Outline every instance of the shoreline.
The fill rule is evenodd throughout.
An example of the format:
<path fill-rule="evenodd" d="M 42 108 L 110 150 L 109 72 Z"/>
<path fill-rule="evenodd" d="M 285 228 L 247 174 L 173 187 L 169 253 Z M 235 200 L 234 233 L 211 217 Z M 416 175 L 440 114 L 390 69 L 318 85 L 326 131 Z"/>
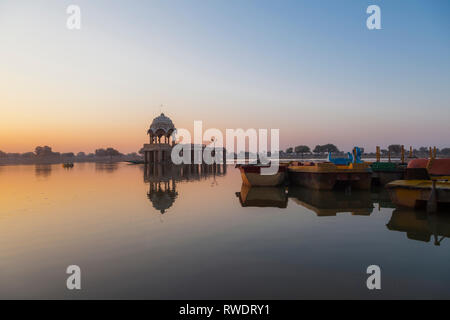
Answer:
<path fill-rule="evenodd" d="M 134 161 L 142 161 L 143 159 L 127 157 L 112 157 L 114 158 L 106 157 L 102 158 L 90 159 L 73 159 L 69 158 L 63 159 L 38 159 L 21 160 L 13 159 L 10 160 L 6 159 L 0 159 L 0 166 L 30 165 L 49 165 L 69 163 L 116 163 Z M 294 157 L 290 158 L 280 158 L 277 160 L 281 162 L 298 161 L 322 161 L 327 160 L 327 157 L 311 157 L 303 158 Z M 377 158 L 370 156 L 365 157 L 361 158 L 366 161 L 375 162 Z M 227 159 L 227 164 L 232 165 L 237 163 L 237 159 Z M 400 157 L 391 157 L 391 162 L 400 162 Z M 389 157 L 381 157 L 381 162 L 388 162 Z M 256 159 L 245 159 L 248 160 L 256 161 Z M 406 158 L 407 161 L 412 158 Z M 436 158 L 446 158 L 444 157 L 438 157 Z"/>

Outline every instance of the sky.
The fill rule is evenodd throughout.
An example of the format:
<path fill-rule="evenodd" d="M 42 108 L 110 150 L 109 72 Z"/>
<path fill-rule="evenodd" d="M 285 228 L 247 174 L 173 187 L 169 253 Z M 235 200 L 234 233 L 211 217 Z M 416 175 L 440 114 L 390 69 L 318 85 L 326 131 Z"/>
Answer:
<path fill-rule="evenodd" d="M 384 148 L 393 143 L 416 146 L 450 147 L 450 1 L 400 0 L 393 1 L 367 0 L 272 0 L 181 0 L 148 1 L 102 0 L 0 0 L 0 150 L 7 152 L 27 152 L 39 145 L 48 145 L 58 152 L 91 152 L 100 147 L 113 147 L 123 152 L 137 152 L 148 139 L 146 133 L 154 117 L 163 112 L 172 119 L 176 127 L 192 130 L 194 120 L 202 120 L 204 128 L 280 129 L 281 149 L 291 146 L 333 143 L 346 152 L 357 144 L 372 152 L 378 144 Z M 81 8 L 81 30 L 68 30 L 66 8 L 73 3 Z M 367 6 L 377 4 L 381 10 L 381 30 L 367 30 Z"/>

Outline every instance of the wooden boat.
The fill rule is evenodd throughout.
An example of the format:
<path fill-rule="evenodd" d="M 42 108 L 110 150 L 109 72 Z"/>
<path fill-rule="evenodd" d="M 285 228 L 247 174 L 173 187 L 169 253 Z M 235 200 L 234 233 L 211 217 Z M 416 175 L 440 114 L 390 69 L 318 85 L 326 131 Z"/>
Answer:
<path fill-rule="evenodd" d="M 450 159 L 432 159 L 427 161 L 426 172 L 419 175 L 427 175 L 422 179 L 411 179 L 411 174 L 407 171 L 407 180 L 400 180 L 394 181 L 386 185 L 393 203 L 398 207 L 419 208 L 427 208 L 428 211 L 433 212 L 437 210 L 437 207 L 450 205 Z M 424 161 L 421 158 L 416 160 L 422 160 L 407 166 L 407 170 L 414 169 L 422 169 Z M 414 175 L 418 175 L 418 171 L 415 171 Z"/>
<path fill-rule="evenodd" d="M 338 165 L 328 162 L 319 163 L 309 162 L 302 162 L 298 163 L 292 163 L 288 169 L 289 180 L 294 184 L 318 190 L 331 190 L 338 184 L 344 184 L 356 189 L 369 189 L 371 184 L 371 172 L 368 163 L 351 163 L 348 165 Z"/>
<path fill-rule="evenodd" d="M 285 183 L 288 164 L 280 163 L 278 169 L 277 173 L 273 175 L 265 175 L 261 174 L 261 169 L 270 167 L 267 165 L 262 165 L 258 164 L 252 165 L 237 165 L 236 167 L 240 170 L 243 183 L 248 186 L 257 187 L 279 186 Z"/>
<path fill-rule="evenodd" d="M 427 204 L 431 197 L 433 186 L 435 184 L 436 195 L 438 203 L 446 204 L 450 204 L 450 182 L 446 181 L 420 180 L 397 180 L 386 185 L 393 203 L 398 207 L 419 208 L 426 208 Z"/>
<path fill-rule="evenodd" d="M 268 207 L 285 208 L 287 207 L 288 199 L 285 187 L 263 187 L 253 188 L 247 185 L 242 184 L 241 191 L 236 193 L 242 207 Z"/>
<path fill-rule="evenodd" d="M 72 163 L 63 163 L 62 166 L 64 168 L 73 168 L 74 166 L 74 164 Z"/>
<path fill-rule="evenodd" d="M 128 160 L 130 161 L 125 161 L 131 164 L 143 164 L 146 162 L 143 160 Z"/>

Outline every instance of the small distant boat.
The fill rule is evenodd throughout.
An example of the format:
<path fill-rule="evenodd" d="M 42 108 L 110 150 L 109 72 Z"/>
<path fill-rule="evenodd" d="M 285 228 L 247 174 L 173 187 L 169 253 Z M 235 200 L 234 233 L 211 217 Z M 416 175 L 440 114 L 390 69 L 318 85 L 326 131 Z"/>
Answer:
<path fill-rule="evenodd" d="M 289 178 L 291 182 L 297 185 L 319 190 L 332 190 L 338 183 L 342 183 L 353 188 L 364 190 L 369 189 L 371 184 L 371 177 L 372 173 L 369 166 L 369 163 L 351 163 L 348 165 L 338 165 L 328 162 L 321 162 L 317 163 L 313 162 L 295 162 L 290 165 L 288 169 Z"/>
<path fill-rule="evenodd" d="M 64 168 L 73 168 L 74 166 L 74 164 L 72 163 L 63 163 L 62 166 Z"/>
<path fill-rule="evenodd" d="M 257 187 L 273 187 L 283 185 L 286 179 L 287 168 L 288 164 L 286 163 L 280 163 L 278 167 L 278 171 L 273 175 L 263 175 L 260 171 L 264 168 L 268 168 L 270 165 L 253 164 L 247 165 L 237 165 L 236 167 L 240 170 L 243 183 L 248 186 Z"/>

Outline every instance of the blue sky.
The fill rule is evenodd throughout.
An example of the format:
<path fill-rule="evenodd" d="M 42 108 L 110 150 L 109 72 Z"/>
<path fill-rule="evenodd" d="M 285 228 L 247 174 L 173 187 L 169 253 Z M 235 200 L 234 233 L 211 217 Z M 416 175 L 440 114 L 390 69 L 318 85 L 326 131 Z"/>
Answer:
<path fill-rule="evenodd" d="M 0 4 L 0 66 L 5 70 L 0 77 L 0 91 L 4 118 L 0 122 L 0 150 L 23 151 L 42 141 L 61 151 L 77 149 L 92 150 L 95 146 L 112 145 L 124 151 L 135 151 L 146 140 L 145 132 L 152 119 L 160 112 L 160 103 L 178 127 L 191 128 L 194 120 L 204 120 L 204 127 L 231 128 L 280 128 L 281 147 L 302 144 L 313 145 L 331 142 L 346 150 L 357 144 L 369 149 L 394 143 L 417 146 L 425 145 L 450 146 L 450 18 L 450 1 L 380 0 L 305 1 L 192 1 L 125 1 L 121 0 L 23 1 L 3 0 Z M 82 31 L 68 31 L 65 26 L 67 16 L 65 9 L 70 4 L 80 5 L 82 15 Z M 382 31 L 366 29 L 366 8 L 373 3 L 381 7 Z"/>

